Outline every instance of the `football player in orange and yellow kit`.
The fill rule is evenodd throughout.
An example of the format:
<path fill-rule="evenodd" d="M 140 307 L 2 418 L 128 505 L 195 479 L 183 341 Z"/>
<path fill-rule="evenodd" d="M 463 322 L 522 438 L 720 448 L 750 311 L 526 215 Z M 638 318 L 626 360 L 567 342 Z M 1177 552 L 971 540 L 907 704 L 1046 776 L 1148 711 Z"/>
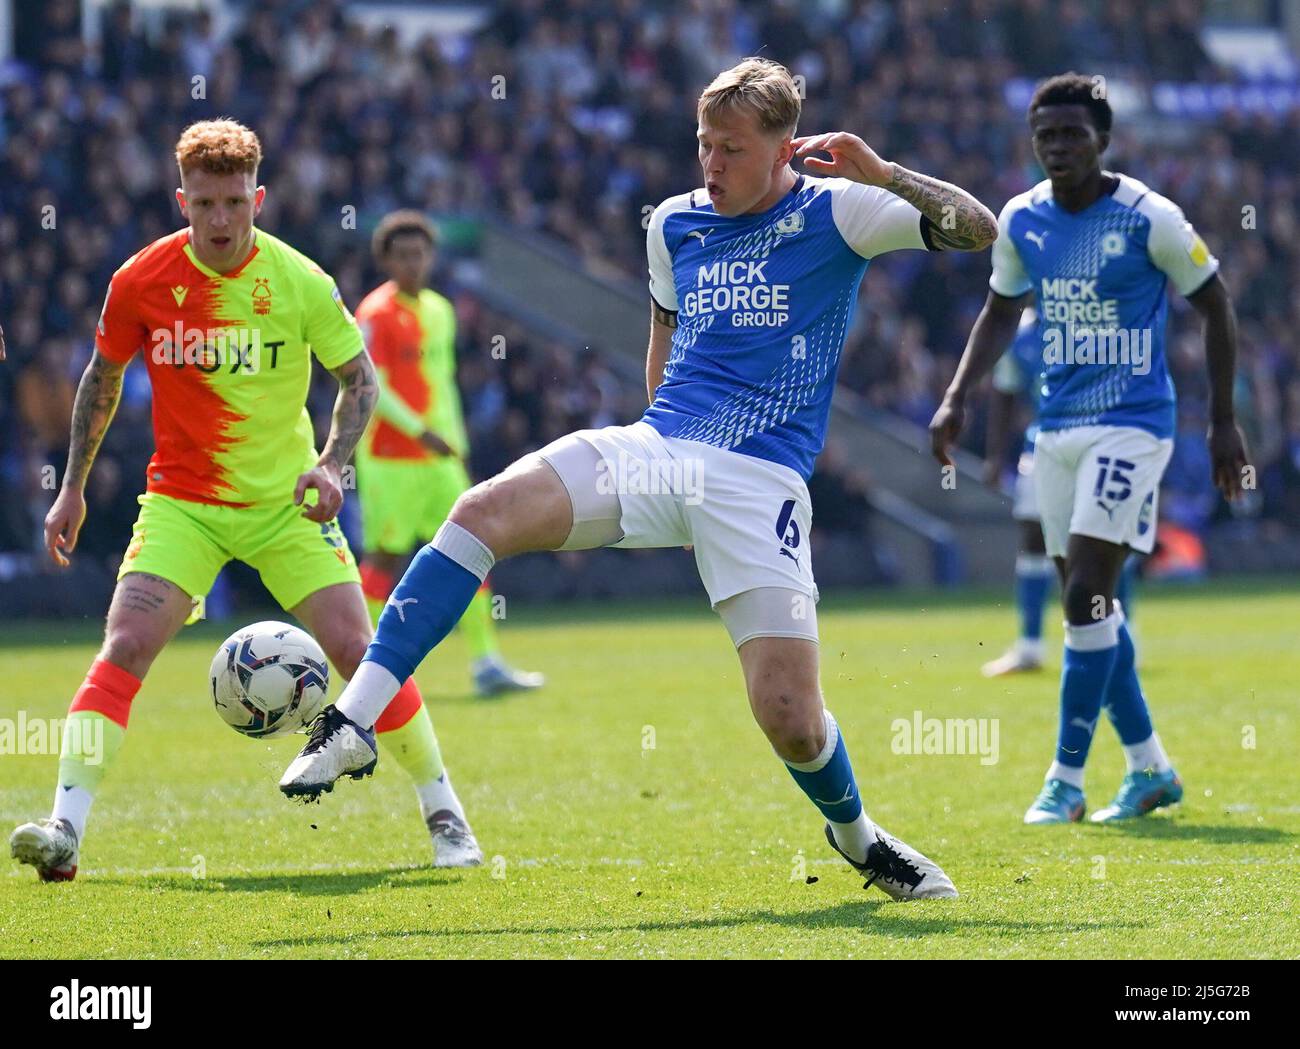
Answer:
<path fill-rule="evenodd" d="M 455 314 L 451 301 L 426 286 L 435 263 L 436 231 L 427 218 L 419 211 L 401 210 L 385 216 L 376 229 L 372 241 L 375 260 L 390 278 L 365 298 L 356 312 L 381 381 L 375 416 L 358 449 L 357 461 L 365 550 L 361 570 L 362 586 L 376 620 L 412 550 L 433 537 L 460 495 L 472 486 L 465 465 L 468 443 L 456 381 Z M 484 582 L 460 620 L 459 627 L 469 649 L 476 691 L 483 696 L 541 687 L 543 675 L 513 669 L 502 658 L 497 641 L 491 593 Z"/>
<path fill-rule="evenodd" d="M 343 499 L 342 471 L 367 425 L 379 390 L 360 330 L 329 275 L 293 248 L 253 225 L 267 192 L 256 180 L 262 149 L 255 133 L 232 120 L 193 123 L 175 147 L 181 185 L 175 195 L 189 226 L 154 242 L 128 260 L 111 278 L 92 353 L 75 400 L 68 463 L 59 494 L 45 521 L 45 544 L 54 562 L 67 565 L 86 515 L 83 487 L 120 397 L 123 373 L 137 353 L 142 353 L 152 387 L 155 446 L 132 538 L 122 560 L 101 649 L 70 705 L 51 818 L 19 826 L 10 837 L 11 854 L 50 882 L 74 878 L 90 807 L 106 770 L 123 742 L 132 703 L 153 660 L 182 626 L 226 562 L 236 558 L 256 568 L 275 599 L 308 627 L 344 679 L 352 676 L 372 634 L 356 564 L 335 519 Z M 483 858 L 446 774 L 430 719 L 414 680 L 409 678 L 374 730 L 414 780 L 439 867 L 476 865 Z M 341 385 L 328 442 L 318 456 L 305 406 L 313 354 Z M 327 730 L 324 714 L 313 727 L 313 738 Z"/>

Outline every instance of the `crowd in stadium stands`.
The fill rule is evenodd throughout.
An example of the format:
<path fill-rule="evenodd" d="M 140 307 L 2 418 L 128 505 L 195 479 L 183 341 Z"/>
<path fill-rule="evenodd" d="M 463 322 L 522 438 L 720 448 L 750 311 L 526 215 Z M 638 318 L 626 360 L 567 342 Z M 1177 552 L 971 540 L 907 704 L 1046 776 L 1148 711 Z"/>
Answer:
<path fill-rule="evenodd" d="M 428 36 L 406 47 L 393 29 L 368 30 L 336 3 L 241 5 L 221 36 L 210 14 L 175 11 L 146 31 L 144 14 L 121 2 L 109 10 L 98 46 L 83 44 L 77 0 L 50 0 L 16 27 L 17 63 L 0 86 L 0 310 L 11 353 L 0 375 L 0 550 L 32 549 L 56 470 L 63 470 L 75 382 L 86 360 L 107 279 L 126 256 L 178 226 L 172 145 L 187 122 L 221 114 L 244 120 L 259 133 L 267 156 L 260 176 L 270 190 L 259 224 L 319 260 L 354 306 L 378 279 L 368 257 L 366 232 L 388 208 L 419 205 L 436 215 L 483 211 L 565 241 L 591 272 L 640 281 L 645 271 L 643 209 L 697 182 L 693 99 L 713 74 L 752 52 L 782 60 L 806 82 L 802 132 L 851 129 L 898 162 L 958 182 L 996 209 L 1038 179 L 1022 113 L 1008 107 L 1005 84 L 1074 67 L 1136 82 L 1226 79 L 1198 42 L 1199 5 L 1035 0 L 812 0 L 754 3 L 731 0 L 528 0 L 500 6 L 464 46 L 445 47 Z M 1139 127 L 1137 118 L 1119 120 L 1108 161 L 1179 202 L 1219 257 L 1241 319 L 1239 411 L 1260 477 L 1251 512 L 1266 521 L 1300 517 L 1300 296 L 1300 109 L 1280 116 L 1229 115 L 1217 124 Z M 458 291 L 462 385 L 480 477 L 566 430 L 636 418 L 642 394 L 614 377 L 600 353 L 550 343 Z M 987 290 L 988 257 L 900 253 L 871 266 L 840 376 L 873 407 L 927 423 Z M 1210 486 L 1205 444 L 1206 383 L 1196 316 L 1178 299 L 1171 304 L 1170 363 L 1180 396 L 1180 428 L 1162 510 L 1194 531 L 1229 513 Z M 124 546 L 149 449 L 149 390 L 143 370 L 135 366 L 89 485 L 95 527 L 82 535 L 81 552 L 111 560 Z M 864 477 L 837 477 L 827 486 L 825 511 L 850 526 L 865 512 Z M 334 389 L 326 375 L 313 388 L 311 406 L 323 431 Z M 504 361 L 489 355 L 490 336 L 503 332 L 511 349 Z M 983 428 L 977 421 L 965 439 L 979 452 Z M 356 230 L 339 220 L 348 206 L 356 208 Z"/>

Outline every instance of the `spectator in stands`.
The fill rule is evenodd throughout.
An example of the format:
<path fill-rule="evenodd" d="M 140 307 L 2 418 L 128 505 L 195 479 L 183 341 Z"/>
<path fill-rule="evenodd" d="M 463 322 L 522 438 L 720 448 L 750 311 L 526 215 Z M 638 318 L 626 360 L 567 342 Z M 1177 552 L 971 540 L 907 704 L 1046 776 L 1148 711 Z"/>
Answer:
<path fill-rule="evenodd" d="M 497 6 L 479 32 L 456 41 L 413 40 L 349 17 L 338 3 L 231 4 L 221 25 L 205 10 L 145 10 L 117 0 L 100 13 L 100 36 L 87 47 L 78 0 L 16 6 L 14 66 L 0 86 L 0 310 L 11 350 L 0 384 L 1 543 L 29 545 L 42 500 L 26 468 L 32 450 L 66 442 L 64 371 L 79 372 L 91 345 L 98 305 L 115 261 L 179 225 L 167 148 L 185 122 L 220 111 L 256 126 L 271 156 L 262 173 L 270 192 L 260 223 L 288 237 L 335 274 L 346 301 L 377 280 L 363 249 L 369 223 L 389 207 L 414 204 L 442 214 L 479 212 L 563 239 L 590 272 L 640 281 L 645 274 L 643 211 L 676 190 L 694 161 L 693 99 L 712 71 L 758 49 L 790 61 L 806 85 L 804 132 L 848 125 L 905 164 L 942 171 L 995 207 L 1041 178 L 1024 144 L 1022 107 L 1008 103 L 1006 85 L 1075 63 L 1126 78 L 1139 94 L 1158 80 L 1228 81 L 1200 43 L 1200 6 L 1191 0 L 1139 6 L 1120 0 L 961 0 L 896 4 L 875 0 L 762 4 L 723 0 L 514 2 Z M 1217 128 L 1182 123 L 1156 140 L 1129 126 L 1115 144 L 1116 165 L 1188 204 L 1189 216 L 1222 261 L 1242 322 L 1243 419 L 1251 419 L 1264 515 L 1295 522 L 1300 459 L 1300 297 L 1300 106 L 1281 113 L 1227 113 Z M 593 351 L 557 345 L 460 294 L 462 375 L 478 473 L 491 473 L 561 429 L 633 419 L 641 406 Z M 840 379 L 871 406 L 923 421 L 947 381 L 987 282 L 987 258 L 953 256 L 922 266 L 902 252 L 871 267 Z M 1182 402 L 1205 403 L 1199 361 L 1176 349 L 1173 369 Z M 127 445 L 100 456 L 118 461 L 120 480 L 100 495 L 134 491 L 141 477 Z M 1174 310 L 1170 346 L 1200 323 L 1190 310 Z M 492 336 L 504 334 L 509 351 L 502 360 L 491 357 Z M 323 386 L 310 403 L 327 416 L 331 399 Z M 207 92 L 196 99 L 191 77 L 202 74 Z M 504 77 L 505 97 L 489 95 L 497 75 Z"/>

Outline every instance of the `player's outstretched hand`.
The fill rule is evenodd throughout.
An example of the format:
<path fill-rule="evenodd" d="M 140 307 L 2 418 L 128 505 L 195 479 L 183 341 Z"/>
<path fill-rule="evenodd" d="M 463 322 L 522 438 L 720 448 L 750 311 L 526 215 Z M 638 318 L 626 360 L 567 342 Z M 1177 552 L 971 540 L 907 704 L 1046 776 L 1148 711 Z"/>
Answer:
<path fill-rule="evenodd" d="M 1240 495 L 1243 487 L 1243 475 L 1248 464 L 1244 438 L 1240 429 L 1235 423 L 1211 424 L 1207 437 L 1212 463 L 1212 473 L 1214 484 L 1230 502 Z"/>
<path fill-rule="evenodd" d="M 953 466 L 948 450 L 956 441 L 964 425 L 964 404 L 945 398 L 933 417 L 929 425 L 932 453 L 937 461 L 944 466 Z"/>
<path fill-rule="evenodd" d="M 338 467 L 330 463 L 324 463 L 299 476 L 295 487 L 294 500 L 295 505 L 302 505 L 307 490 L 314 489 L 318 494 L 317 502 L 302 511 L 302 516 L 318 523 L 324 523 L 334 519 L 341 508 L 343 500 L 341 475 Z"/>
<path fill-rule="evenodd" d="M 843 131 L 794 138 L 795 156 L 801 159 L 805 168 L 814 175 L 846 178 L 852 181 L 874 186 L 885 186 L 895 177 L 892 163 L 884 161 L 858 136 Z M 806 155 L 815 152 L 829 152 L 833 158 L 829 161 Z"/>
<path fill-rule="evenodd" d="M 60 491 L 44 522 L 44 538 L 45 546 L 52 560 L 61 567 L 66 567 L 71 563 L 68 556 L 74 551 L 81 528 L 86 516 L 86 506 L 84 496 L 80 489 L 64 487 Z"/>

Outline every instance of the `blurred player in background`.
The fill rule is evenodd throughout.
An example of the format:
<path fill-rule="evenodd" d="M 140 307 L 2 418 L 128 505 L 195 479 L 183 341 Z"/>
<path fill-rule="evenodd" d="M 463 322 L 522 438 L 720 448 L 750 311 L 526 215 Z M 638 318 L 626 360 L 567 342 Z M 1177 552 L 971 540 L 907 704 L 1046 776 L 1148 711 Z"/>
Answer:
<path fill-rule="evenodd" d="M 311 740 L 280 781 L 285 793 L 310 795 L 376 758 L 366 732 L 414 665 L 453 628 L 497 559 L 533 550 L 692 546 L 702 580 L 737 649 L 753 715 L 799 787 L 824 816 L 827 842 L 856 870 L 897 900 L 956 896 L 953 884 L 936 864 L 868 819 L 841 732 L 821 700 L 807 480 L 824 441 L 836 371 L 862 279 L 872 257 L 897 249 L 979 250 L 997 236 L 994 215 L 960 188 L 881 160 L 861 138 L 842 132 L 795 138 L 801 99 L 788 69 L 765 59 L 749 59 L 718 76 L 698 100 L 698 154 L 705 186 L 670 198 L 654 210 L 647 233 L 652 321 L 645 376 L 651 405 L 640 422 L 571 433 L 463 495 L 431 544 L 420 551 L 399 583 L 355 679 L 320 718 L 332 727 Z M 820 176 L 800 174 L 790 166 L 797 157 Z"/>
<path fill-rule="evenodd" d="M 982 672 L 987 678 L 1040 669 L 1043 663 L 1042 629 L 1044 608 L 1054 569 L 1045 551 L 1033 478 L 1033 451 L 1038 428 L 1036 418 L 1025 428 L 1013 491 L 1013 518 L 1017 522 L 1019 547 L 1015 563 L 1015 601 L 1020 627 L 1016 641 L 1003 655 L 984 664 Z M 1000 488 L 1006 447 L 1018 401 L 1024 400 L 1036 417 L 1043 364 L 1036 314 L 1031 308 L 1025 313 L 1010 347 L 998 360 L 992 375 L 993 390 L 986 433 L 985 481 L 993 488 Z"/>
<path fill-rule="evenodd" d="M 1023 817 L 1032 824 L 1077 821 L 1085 814 L 1084 765 L 1103 706 L 1123 743 L 1128 771 L 1113 802 L 1092 816 L 1098 822 L 1132 818 L 1182 799 L 1182 785 L 1154 731 L 1136 671 L 1132 640 L 1115 593 L 1129 550 L 1150 553 L 1154 540 L 1159 482 L 1172 450 L 1176 400 L 1164 353 L 1168 282 L 1203 316 L 1212 410 L 1208 436 L 1214 483 L 1229 500 L 1239 494 L 1245 461 L 1244 441 L 1235 422 L 1232 393 L 1236 348 L 1235 315 L 1217 263 L 1177 206 L 1130 177 L 1102 171 L 1101 156 L 1109 144 L 1112 110 L 1093 80 L 1071 72 L 1040 83 L 1029 106 L 1032 147 L 1048 179 L 1009 201 L 1001 213 L 989 294 L 948 391 L 930 426 L 934 454 L 943 464 L 963 424 L 967 393 L 993 366 L 1014 334 L 1029 293 L 1035 296 L 1045 373 L 1033 467 L 1046 551 L 1059 566 L 1066 622 L 1058 747 L 1041 792 Z"/>
<path fill-rule="evenodd" d="M 1000 490 L 1007 441 L 1018 402 L 1026 404 L 1032 416 L 1025 430 L 1013 488 L 1013 519 L 1017 522 L 1019 547 L 1015 565 L 1015 601 L 1020 627 L 1018 638 L 1004 654 L 982 666 L 983 676 L 992 677 L 1041 669 L 1043 662 L 1042 624 L 1047 593 L 1055 572 L 1051 559 L 1046 555 L 1034 479 L 1034 448 L 1038 430 L 1037 413 L 1042 390 L 1044 363 L 1036 310 L 1029 308 L 1023 315 L 1011 345 L 995 365 L 992 377 L 993 389 L 986 433 L 985 483 Z M 1134 552 L 1125 561 L 1116 595 L 1135 643 L 1135 582 L 1142 556 Z"/>
<path fill-rule="evenodd" d="M 175 146 L 181 184 L 175 195 L 189 226 L 148 245 L 116 270 L 106 296 L 93 354 L 77 389 L 68 461 L 61 490 L 45 521 L 45 543 L 53 561 L 67 566 L 86 515 L 83 487 L 120 397 L 124 370 L 142 350 L 152 387 L 155 446 L 141 506 L 107 617 L 104 644 L 71 703 L 51 817 L 17 827 L 10 839 L 12 855 L 50 882 L 74 878 L 91 804 L 107 769 L 123 743 L 132 702 L 157 654 L 179 630 L 229 559 L 251 564 L 280 605 L 306 624 L 343 678 L 353 675 L 372 633 L 354 559 L 335 518 L 342 502 L 341 472 L 368 423 L 378 390 L 360 332 L 329 275 L 291 247 L 253 225 L 266 193 L 256 182 L 262 149 L 255 133 L 234 121 L 218 120 L 191 124 Z M 422 815 L 432 835 L 437 866 L 477 865 L 482 857 L 446 775 L 430 719 L 414 680 L 407 676 L 374 730 L 415 782 Z M 341 387 L 326 448 L 317 456 L 305 404 L 313 355 L 335 376 Z M 92 755 L 85 744 L 102 740 Z"/>
<path fill-rule="evenodd" d="M 451 301 L 426 286 L 435 264 L 436 231 L 422 212 L 407 210 L 390 213 L 381 220 L 373 236 L 374 258 L 390 279 L 365 297 L 356 313 L 381 382 L 374 419 L 358 449 L 357 461 L 365 550 L 361 571 L 363 589 L 376 622 L 409 555 L 437 531 L 459 496 L 471 486 L 465 465 L 468 443 L 456 381 L 455 314 Z M 543 686 L 543 675 L 513 670 L 501 656 L 492 613 L 492 595 L 485 580 L 458 625 L 470 651 L 473 684 L 481 697 Z"/>

